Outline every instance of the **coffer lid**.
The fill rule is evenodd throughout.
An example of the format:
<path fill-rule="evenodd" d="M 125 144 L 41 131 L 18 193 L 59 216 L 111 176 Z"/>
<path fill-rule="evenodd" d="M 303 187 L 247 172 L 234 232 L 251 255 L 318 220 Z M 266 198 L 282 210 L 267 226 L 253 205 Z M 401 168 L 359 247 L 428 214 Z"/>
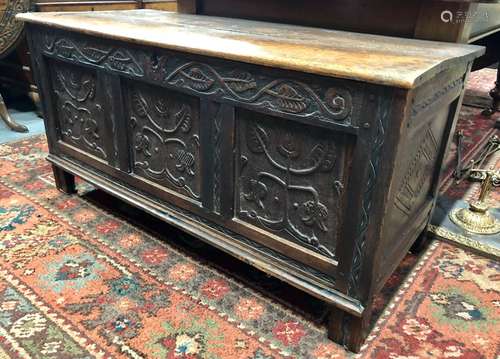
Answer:
<path fill-rule="evenodd" d="M 265 22 L 197 15 L 181 14 L 155 10 L 109 11 L 81 12 L 26 13 L 17 15 L 19 20 L 92 35 L 214 57 L 332 77 L 343 78 L 403 88 L 412 88 L 429 79 L 437 73 L 460 62 L 470 61 L 484 53 L 484 47 L 364 34 Z"/>

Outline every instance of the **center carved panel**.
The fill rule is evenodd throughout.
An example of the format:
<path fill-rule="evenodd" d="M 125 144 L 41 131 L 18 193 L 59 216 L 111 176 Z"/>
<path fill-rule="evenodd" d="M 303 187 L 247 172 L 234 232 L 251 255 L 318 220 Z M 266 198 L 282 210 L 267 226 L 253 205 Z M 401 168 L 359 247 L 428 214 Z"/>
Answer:
<path fill-rule="evenodd" d="M 277 118 L 254 114 L 243 110 L 238 118 L 239 176 L 237 201 L 238 217 L 243 220 L 259 227 L 305 246 L 327 256 L 334 258 L 336 241 L 340 227 L 340 212 L 343 186 L 342 173 L 345 159 L 346 139 L 342 136 L 323 129 L 309 127 Z"/>
<path fill-rule="evenodd" d="M 128 88 L 129 118 L 131 138 L 133 171 L 138 175 L 171 189 L 196 200 L 200 199 L 201 186 L 200 179 L 199 107 L 199 103 L 196 98 L 149 85 L 130 82 Z"/>
<path fill-rule="evenodd" d="M 60 131 L 60 135 L 63 141 L 81 149 L 89 153 L 102 159 L 108 159 L 104 144 L 105 133 L 104 112 L 103 107 L 98 98 L 97 93 L 97 83 L 95 71 L 62 63 L 54 63 L 52 67 L 53 85 L 55 104 Z"/>

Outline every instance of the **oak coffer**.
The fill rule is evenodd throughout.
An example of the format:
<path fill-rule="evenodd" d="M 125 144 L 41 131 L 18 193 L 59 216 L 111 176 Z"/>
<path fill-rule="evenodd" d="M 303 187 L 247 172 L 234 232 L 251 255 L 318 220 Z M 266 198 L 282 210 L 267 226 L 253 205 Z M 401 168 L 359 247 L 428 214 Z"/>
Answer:
<path fill-rule="evenodd" d="M 442 162 L 452 134 L 471 62 L 484 51 L 481 47 L 394 38 L 279 24 L 145 10 L 85 13 L 34 13 L 17 16 L 26 22 L 34 72 L 41 92 L 50 152 L 57 187 L 67 193 L 75 192 L 74 175 L 253 265 L 331 304 L 329 337 L 357 351 L 367 331 L 373 297 L 426 226 L 435 202 Z"/>

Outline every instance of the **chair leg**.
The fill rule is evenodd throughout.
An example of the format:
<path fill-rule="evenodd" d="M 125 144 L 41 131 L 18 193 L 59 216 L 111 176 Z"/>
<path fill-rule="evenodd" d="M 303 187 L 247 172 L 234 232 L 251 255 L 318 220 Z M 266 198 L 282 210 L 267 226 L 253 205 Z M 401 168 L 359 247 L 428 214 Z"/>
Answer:
<path fill-rule="evenodd" d="M 33 90 L 28 93 L 28 95 L 35 106 L 35 110 L 37 115 L 41 118 L 43 118 L 43 113 L 40 100 L 39 94 L 38 92 Z"/>
<path fill-rule="evenodd" d="M 28 128 L 25 126 L 16 122 L 11 118 L 9 114 L 6 106 L 3 100 L 3 98 L 0 93 L 0 117 L 12 131 L 19 132 L 28 132 Z"/>
<path fill-rule="evenodd" d="M 500 111 L 500 61 L 498 67 L 497 72 L 497 76 L 495 84 L 495 86 L 489 93 L 492 98 L 491 106 L 483 111 L 481 115 L 488 116 L 488 117 L 492 115 L 496 112 Z M 498 128 L 498 119 L 496 125 Z"/>

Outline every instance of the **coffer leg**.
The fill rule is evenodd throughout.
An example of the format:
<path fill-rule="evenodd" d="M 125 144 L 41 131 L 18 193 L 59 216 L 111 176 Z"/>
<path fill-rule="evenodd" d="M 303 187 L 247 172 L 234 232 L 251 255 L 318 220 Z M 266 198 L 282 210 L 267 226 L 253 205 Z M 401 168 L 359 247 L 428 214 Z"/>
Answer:
<path fill-rule="evenodd" d="M 424 229 L 424 230 L 415 241 L 411 247 L 410 252 L 414 254 L 418 254 L 422 252 L 427 246 L 428 234 L 427 229 Z"/>
<path fill-rule="evenodd" d="M 28 132 L 28 128 L 25 126 L 16 122 L 11 118 L 6 106 L 3 100 L 3 98 L 0 93 L 0 117 L 6 124 L 10 129 L 16 132 Z"/>
<path fill-rule="evenodd" d="M 57 189 L 64 193 L 69 194 L 76 193 L 75 181 L 75 177 L 71 174 L 56 166 L 52 165 L 53 172 Z"/>
<path fill-rule="evenodd" d="M 337 343 L 345 346 L 349 350 L 356 353 L 359 352 L 364 341 L 368 334 L 371 310 L 366 308 L 363 317 L 358 317 L 343 311 L 333 306 L 330 308 L 330 313 L 328 325 L 328 337 Z"/>

